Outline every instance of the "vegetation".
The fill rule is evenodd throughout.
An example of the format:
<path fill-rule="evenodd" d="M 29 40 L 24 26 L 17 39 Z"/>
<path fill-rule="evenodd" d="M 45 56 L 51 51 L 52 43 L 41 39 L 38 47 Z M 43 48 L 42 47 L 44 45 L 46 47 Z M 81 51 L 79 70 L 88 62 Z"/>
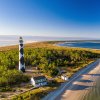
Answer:
<path fill-rule="evenodd" d="M 47 43 L 42 44 L 36 43 L 38 44 L 37 46 L 33 48 L 33 47 L 26 46 L 25 51 L 25 65 L 28 66 L 34 67 L 37 66 L 42 72 L 47 74 L 49 76 L 54 76 L 58 74 L 58 68 L 64 67 L 68 68 L 69 67 L 73 69 L 76 67 L 80 67 L 78 66 L 85 63 L 89 60 L 91 60 L 95 58 L 98 58 L 100 55 L 87 50 L 82 50 L 68 49 L 66 48 L 53 46 Z M 9 50 L 0 52 L 0 65 L 8 68 L 9 69 L 13 69 L 17 68 L 18 64 L 18 49 L 11 49 L 13 50 Z M 38 45 L 42 45 L 43 46 L 38 46 Z"/>
<path fill-rule="evenodd" d="M 69 75 L 69 76 L 71 75 L 83 67 L 87 64 L 96 59 L 100 57 L 100 52 L 95 50 L 85 49 L 68 48 L 56 46 L 52 44 L 56 43 L 54 42 L 40 42 L 42 43 L 37 43 L 29 44 L 25 45 L 25 51 L 24 49 L 25 55 L 25 64 L 27 68 L 27 66 L 34 67 L 38 67 L 39 70 L 43 73 L 47 75 L 52 77 L 57 75 L 59 74 L 59 70 L 64 69 Z M 0 48 L 0 91 L 10 91 L 10 89 L 9 87 L 13 85 L 19 84 L 23 82 L 27 82 L 29 80 L 27 76 L 22 73 L 18 71 L 18 63 L 19 59 L 18 55 L 19 51 L 18 50 L 18 46 L 12 46 L 10 47 L 4 47 Z M 16 96 L 14 100 L 32 100 L 28 98 L 36 98 L 33 96 L 39 97 L 39 96 L 42 92 L 43 94 L 42 96 L 47 93 L 46 91 L 42 91 L 41 89 L 40 91 L 36 90 L 39 92 L 29 92 L 24 95 L 24 96 L 21 95 L 17 97 Z M 50 91 L 51 87 L 50 89 L 46 89 Z M 36 100 L 38 100 L 37 98 Z M 29 99 L 26 99 L 27 98 Z"/>
<path fill-rule="evenodd" d="M 99 56 L 96 54 L 88 51 L 78 50 L 70 50 L 55 48 L 57 49 L 53 48 L 54 49 L 50 48 L 36 48 L 32 49 L 26 49 L 25 52 L 25 61 L 27 61 L 26 64 L 28 66 L 38 66 L 38 68 L 48 75 L 53 76 L 55 76 L 58 72 L 58 70 L 57 69 L 62 67 L 65 66 L 67 68 L 69 65 L 71 68 L 76 66 L 76 67 L 81 63 L 79 62 L 83 63 L 87 62 L 86 61 L 91 59 L 92 60 L 93 58 L 97 58 Z"/>
<path fill-rule="evenodd" d="M 45 42 L 43 43 L 38 43 L 34 44 L 35 46 L 26 45 L 25 52 L 25 65 L 28 66 L 34 67 L 36 66 L 42 71 L 48 75 L 53 76 L 55 76 L 58 72 L 58 70 L 57 69 L 65 66 L 66 68 L 70 66 L 71 68 L 76 67 L 81 63 L 85 63 L 89 60 L 91 60 L 95 58 L 98 58 L 100 55 L 100 54 L 92 52 L 92 51 L 77 49 L 70 49 L 62 47 L 60 47 L 54 46 L 49 44 L 53 42 L 48 43 L 50 42 L 46 43 Z M 0 53 L 0 66 L 2 66 L 9 69 L 13 69 L 17 68 L 18 64 L 18 57 L 19 59 L 18 54 L 18 47 L 17 49 L 13 48 L 15 49 L 8 50 L 4 50 L 1 52 Z"/>
<path fill-rule="evenodd" d="M 53 88 L 51 87 L 41 87 L 41 88 L 30 91 L 27 92 L 23 94 L 21 94 L 12 98 L 12 100 L 41 100 L 41 98 L 42 98 L 47 94 L 49 94 L 47 93 L 53 90 Z"/>
<path fill-rule="evenodd" d="M 1 91 L 4 90 L 2 91 L 6 90 L 10 90 L 7 88 L 10 88 L 6 86 L 12 86 L 14 84 L 18 84 L 22 82 L 27 82 L 28 81 L 28 77 L 24 75 L 22 74 L 24 73 L 18 72 L 20 71 L 13 69 L 14 70 L 10 70 L 4 66 L 0 66 L 0 87 L 3 87 L 1 88 L 0 89 Z M 4 86 L 5 88 L 6 89 L 3 88 Z"/>

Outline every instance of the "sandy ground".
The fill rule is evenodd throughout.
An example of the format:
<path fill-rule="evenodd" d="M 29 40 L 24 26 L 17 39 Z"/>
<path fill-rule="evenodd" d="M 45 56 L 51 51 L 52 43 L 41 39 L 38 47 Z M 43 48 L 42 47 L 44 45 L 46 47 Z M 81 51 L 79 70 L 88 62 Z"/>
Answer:
<path fill-rule="evenodd" d="M 86 68 L 81 71 L 75 75 L 76 76 L 72 78 L 69 82 L 70 83 L 66 82 L 57 90 L 50 94 L 42 100 L 90 100 L 85 98 L 89 95 L 87 94 L 89 94 L 93 91 L 92 90 L 96 85 L 98 81 L 97 81 L 100 77 L 100 60 L 99 60 L 97 61 L 92 64 L 91 64 Z"/>
<path fill-rule="evenodd" d="M 58 96 L 60 97 L 56 99 L 59 100 L 84 100 L 89 93 L 91 93 L 92 88 L 95 86 L 97 81 L 96 80 L 100 77 L 98 76 L 99 77 L 94 77 L 95 74 L 100 74 L 99 69 L 100 71 L 100 65 L 97 65 L 97 66 L 86 74 L 81 75 L 81 76 L 68 87 L 61 96 Z"/>

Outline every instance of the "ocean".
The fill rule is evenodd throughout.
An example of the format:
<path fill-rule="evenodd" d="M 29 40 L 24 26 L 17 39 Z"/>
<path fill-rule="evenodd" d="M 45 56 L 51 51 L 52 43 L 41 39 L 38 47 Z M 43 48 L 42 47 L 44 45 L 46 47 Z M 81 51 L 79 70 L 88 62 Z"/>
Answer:
<path fill-rule="evenodd" d="M 24 43 L 30 43 L 40 41 L 64 41 L 69 39 L 72 40 L 75 38 L 65 37 L 57 37 L 43 36 L 22 36 L 24 41 Z M 15 45 L 19 43 L 19 36 L 13 35 L 0 35 L 0 46 L 6 46 L 11 45 Z M 78 38 L 77 37 L 77 39 L 78 39 Z"/>
<path fill-rule="evenodd" d="M 79 42 L 67 42 L 59 44 L 58 43 L 59 46 L 72 47 L 85 48 L 98 49 L 100 49 L 100 41 L 85 41 L 81 42 L 77 41 Z"/>
<path fill-rule="evenodd" d="M 84 38 L 79 38 L 65 37 L 56 37 L 42 36 L 22 36 L 24 41 L 24 44 L 29 43 L 41 41 L 67 41 L 69 42 L 60 43 L 62 44 L 58 44 L 56 45 L 63 46 L 76 47 L 85 48 L 100 49 L 100 41 L 87 41 L 79 42 L 81 41 L 76 42 L 75 40 L 81 40 L 79 39 L 84 40 Z M 8 46 L 15 45 L 19 44 L 19 36 L 13 35 L 0 35 L 0 46 Z M 88 40 L 90 40 L 89 38 Z"/>
<path fill-rule="evenodd" d="M 0 46 L 8 46 L 15 45 L 19 44 L 19 37 L 21 36 L 11 35 L 1 35 L 0 38 Z M 46 41 L 51 39 L 47 37 L 46 39 L 46 37 L 34 36 L 22 36 L 23 38 L 24 44 L 29 43 L 41 41 Z"/>

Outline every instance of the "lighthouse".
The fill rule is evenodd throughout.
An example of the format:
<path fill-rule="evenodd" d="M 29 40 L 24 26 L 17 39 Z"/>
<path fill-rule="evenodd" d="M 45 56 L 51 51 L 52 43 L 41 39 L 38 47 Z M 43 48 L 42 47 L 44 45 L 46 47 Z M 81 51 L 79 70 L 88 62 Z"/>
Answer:
<path fill-rule="evenodd" d="M 21 36 L 19 39 L 19 70 L 23 72 L 25 72 L 25 68 L 24 57 L 24 52 L 23 39 Z"/>

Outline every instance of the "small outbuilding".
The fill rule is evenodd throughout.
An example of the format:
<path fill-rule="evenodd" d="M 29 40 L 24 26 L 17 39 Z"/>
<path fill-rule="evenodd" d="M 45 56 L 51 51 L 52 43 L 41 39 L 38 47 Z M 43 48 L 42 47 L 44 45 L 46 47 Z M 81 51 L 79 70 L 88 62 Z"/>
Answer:
<path fill-rule="evenodd" d="M 31 84 L 35 87 L 40 87 L 46 85 L 47 85 L 48 81 L 47 83 L 47 78 L 44 76 L 35 76 L 37 77 L 32 77 L 31 80 Z"/>
<path fill-rule="evenodd" d="M 61 74 L 61 79 L 65 80 L 66 82 L 68 80 L 68 76 L 64 74 L 62 76 Z"/>

